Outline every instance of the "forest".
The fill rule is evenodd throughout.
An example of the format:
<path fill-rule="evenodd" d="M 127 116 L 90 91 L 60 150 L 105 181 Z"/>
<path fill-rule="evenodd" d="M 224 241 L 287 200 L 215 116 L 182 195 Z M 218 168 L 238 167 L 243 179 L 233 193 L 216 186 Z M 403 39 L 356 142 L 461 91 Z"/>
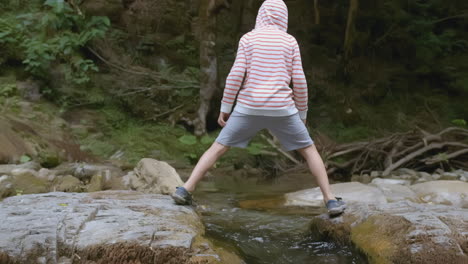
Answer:
<path fill-rule="evenodd" d="M 0 0 L 0 220 L 0 263 L 220 263 L 225 264 L 346 263 L 468 263 L 468 243 L 468 0 L 78 0 Z M 313 162 L 304 149 L 287 152 L 271 131 L 261 130 L 246 148 L 232 148 L 226 153 L 218 149 L 219 160 L 214 161 L 208 173 L 195 167 L 211 159 L 204 156 L 222 130 L 218 119 L 227 77 L 241 48 L 240 40 L 255 28 L 259 8 L 268 2 L 285 3 L 288 11 L 288 33 L 297 39 L 307 86 L 308 114 L 304 129 L 315 142 L 306 149 L 317 149 L 325 167 Z M 188 190 L 187 183 L 202 171 L 198 190 Z M 183 190 L 186 198 L 187 204 L 180 204 L 175 195 Z"/>
<path fill-rule="evenodd" d="M 0 27 L 1 69 L 3 76 L 40 83 L 40 95 L 59 106 L 64 113 L 84 109 L 92 109 L 105 114 L 114 137 L 126 137 L 117 133 L 132 127 L 139 131 L 146 124 L 179 127 L 178 142 L 189 144 L 191 150 L 188 159 L 196 159 L 202 152 L 201 142 L 209 142 L 219 128 L 216 122 L 225 79 L 232 65 L 240 37 L 254 27 L 256 13 L 262 1 L 251 0 L 241 1 L 173 1 L 167 0 L 103 1 L 42 1 L 2 0 Z M 467 51 L 468 47 L 466 1 L 417 0 L 413 1 L 393 0 L 371 1 L 360 0 L 344 1 L 286 1 L 290 14 L 288 31 L 299 41 L 309 88 L 309 127 L 333 170 L 347 174 L 367 170 L 389 169 L 388 159 L 393 148 L 372 141 L 378 138 L 389 146 L 400 140 L 420 151 L 416 145 L 421 137 L 437 134 L 447 127 L 461 128 L 447 134 L 442 144 L 466 134 L 468 78 Z M 448 144 L 423 153 L 435 166 L 414 161 L 407 166 L 430 170 L 438 166 L 449 168 L 467 168 L 466 161 L 453 152 L 466 154 L 466 145 L 455 146 Z M 265 134 L 249 146 L 249 153 L 258 154 L 275 152 L 276 145 L 268 143 L 269 135 Z M 277 152 L 279 156 L 264 166 L 253 160 L 254 166 L 289 168 L 297 160 Z M 349 156 L 373 156 L 377 161 L 357 165 Z M 95 154 L 109 156 L 118 149 L 108 147 L 103 149 L 95 145 L 91 149 Z M 351 151 L 367 140 L 372 145 L 343 156 L 340 151 Z M 408 138 L 391 139 L 393 133 L 409 133 Z M 0 94 L 7 95 L 13 87 L 4 83 Z M 385 156 L 371 150 L 376 147 L 387 150 Z M 137 150 L 139 155 L 149 153 L 141 147 Z M 408 156 L 401 155 L 393 158 L 399 161 Z M 336 146 L 351 142 L 359 142 L 355 145 Z M 397 149 L 406 153 L 406 148 Z M 455 163 L 446 162 L 455 158 Z"/>

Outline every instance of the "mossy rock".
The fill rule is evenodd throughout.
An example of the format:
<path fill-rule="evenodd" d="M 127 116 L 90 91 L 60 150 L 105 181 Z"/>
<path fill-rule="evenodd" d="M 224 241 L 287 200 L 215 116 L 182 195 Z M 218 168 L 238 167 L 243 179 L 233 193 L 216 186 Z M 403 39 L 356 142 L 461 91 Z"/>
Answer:
<path fill-rule="evenodd" d="M 53 189 L 53 191 L 69 192 L 82 192 L 83 188 L 82 184 L 80 180 L 70 175 L 68 175 L 57 179 L 57 183 L 55 185 Z"/>
<path fill-rule="evenodd" d="M 100 191 L 103 189 L 104 185 L 104 180 L 102 174 L 94 174 L 96 175 L 92 176 L 91 180 L 87 188 L 88 193 L 89 192 L 93 192 Z"/>
<path fill-rule="evenodd" d="M 409 252 L 404 252 L 408 247 L 404 245 L 405 241 L 406 235 L 411 227 L 411 223 L 401 216 L 383 215 L 375 215 L 368 218 L 367 220 L 351 229 L 351 239 L 354 245 L 355 245 L 368 256 L 371 263 L 382 264 L 401 263 L 399 262 L 394 262 L 399 258 L 404 255 L 408 256 Z"/>
<path fill-rule="evenodd" d="M 17 192 L 23 194 L 45 193 L 49 191 L 49 184 L 46 180 L 38 178 L 30 174 L 21 174 L 23 175 L 18 175 L 13 178 L 13 183 Z"/>
<path fill-rule="evenodd" d="M 39 161 L 42 167 L 47 168 L 52 168 L 58 166 L 62 161 L 62 160 L 58 154 L 59 153 L 49 152 L 42 152 L 39 156 Z"/>

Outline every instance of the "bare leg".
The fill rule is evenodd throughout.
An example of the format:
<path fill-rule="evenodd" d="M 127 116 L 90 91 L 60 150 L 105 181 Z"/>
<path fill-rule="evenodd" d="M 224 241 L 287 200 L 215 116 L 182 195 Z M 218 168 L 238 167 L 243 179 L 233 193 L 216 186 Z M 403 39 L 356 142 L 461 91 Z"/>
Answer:
<path fill-rule="evenodd" d="M 216 142 L 214 142 L 211 146 L 202 156 L 193 170 L 190 177 L 187 181 L 183 186 L 187 191 L 192 192 L 194 191 L 197 184 L 203 177 L 206 173 L 215 163 L 221 156 L 229 150 L 229 147 L 223 145 Z"/>
<path fill-rule="evenodd" d="M 332 199 L 335 199 L 335 197 L 332 193 L 330 187 L 326 170 L 322 159 L 316 148 L 315 144 L 302 149 L 298 150 L 307 162 L 309 168 L 311 172 L 316 178 L 318 184 L 322 192 L 323 196 L 325 202 Z"/>

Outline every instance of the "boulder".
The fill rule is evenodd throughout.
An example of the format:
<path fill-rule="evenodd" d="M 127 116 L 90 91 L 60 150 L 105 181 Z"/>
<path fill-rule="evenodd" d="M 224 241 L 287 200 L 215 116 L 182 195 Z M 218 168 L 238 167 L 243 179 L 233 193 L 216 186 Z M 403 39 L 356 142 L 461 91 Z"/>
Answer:
<path fill-rule="evenodd" d="M 15 169 L 29 169 L 37 171 L 38 170 L 41 168 L 39 163 L 32 161 L 21 164 L 1 164 L 0 167 L 0 174 L 6 174 L 11 175 L 11 172 Z"/>
<path fill-rule="evenodd" d="M 377 186 L 381 184 L 392 185 L 410 185 L 411 183 L 411 181 L 402 179 L 390 179 L 374 178 L 371 183 L 376 186 Z"/>
<path fill-rule="evenodd" d="M 408 186 L 397 184 L 380 183 L 378 184 L 372 183 L 371 185 L 375 186 L 380 189 L 383 193 L 388 203 L 389 202 L 394 202 L 402 200 L 409 200 L 415 202 L 420 202 L 419 198 L 414 191 L 411 190 Z"/>
<path fill-rule="evenodd" d="M 353 182 L 358 182 L 366 184 L 371 182 L 371 180 L 372 176 L 371 178 L 368 174 L 358 175 L 360 174 L 354 174 L 356 175 L 352 175 L 351 180 Z"/>
<path fill-rule="evenodd" d="M 436 264 L 455 263 L 468 263 L 467 251 L 468 247 L 468 210 L 457 207 L 442 205 L 420 204 L 407 201 L 401 201 L 384 204 L 375 205 L 350 203 L 344 214 L 335 218 L 330 218 L 326 213 L 314 218 L 311 223 L 313 233 L 319 235 L 321 239 L 331 239 L 346 244 L 351 244 L 362 252 L 367 255 L 370 263 L 432 263 Z"/>
<path fill-rule="evenodd" d="M 49 181 L 53 181 L 56 177 L 57 176 L 55 171 L 50 170 L 45 168 L 41 168 L 38 172 L 38 174 L 37 176 L 41 179 L 47 180 Z"/>
<path fill-rule="evenodd" d="M 21 194 L 25 194 L 42 193 L 49 191 L 49 184 L 47 180 L 41 179 L 37 177 L 37 172 L 33 170 L 27 169 L 17 168 L 12 171 L 12 182 L 14 186 L 16 191 Z"/>
<path fill-rule="evenodd" d="M 111 164 L 103 164 L 81 163 L 63 163 L 58 166 L 52 169 L 56 174 L 60 175 L 64 175 L 69 174 L 74 176 L 82 181 L 89 181 L 94 175 L 99 174 L 104 178 L 106 182 L 111 180 L 111 178 L 120 178 L 124 174 L 120 168 L 115 166 Z"/>
<path fill-rule="evenodd" d="M 70 175 L 65 175 L 67 176 L 61 176 L 57 177 L 57 178 L 54 185 L 51 189 L 53 190 L 51 191 L 66 192 L 81 192 L 83 189 L 82 183 L 80 180 L 75 177 Z"/>
<path fill-rule="evenodd" d="M 103 190 L 104 184 L 104 180 L 101 174 L 95 174 L 92 178 L 87 189 L 88 192 L 94 192 Z"/>
<path fill-rule="evenodd" d="M 12 263 L 58 263 L 97 263 L 209 263 L 243 263 L 237 256 L 221 248 L 216 247 L 203 237 L 204 227 L 197 213 L 190 207 L 176 206 L 168 195 L 147 194 L 131 191 L 103 191 L 91 193 L 70 193 L 54 192 L 45 194 L 25 195 L 6 198 L 0 204 L 0 260 L 8 259 Z"/>
<path fill-rule="evenodd" d="M 4 198 L 5 197 L 11 196 L 15 194 L 15 191 L 13 183 L 11 178 L 12 178 L 11 176 L 7 175 L 3 175 L 1 176 L 0 177 L 0 199 Z"/>
<path fill-rule="evenodd" d="M 347 202 L 355 202 L 369 204 L 385 204 L 387 201 L 382 191 L 376 187 L 362 184 L 357 182 L 350 182 L 346 183 L 331 184 L 331 190 L 336 196 L 341 197 Z M 309 206 L 322 207 L 324 204 L 323 197 L 319 187 L 318 187 L 285 194 L 285 206 Z"/>
<path fill-rule="evenodd" d="M 38 176 L 38 172 L 34 170 L 25 168 L 16 168 L 12 170 L 10 174 L 15 177 L 35 177 L 39 178 Z"/>
<path fill-rule="evenodd" d="M 159 161 L 154 159 L 144 158 L 139 162 L 134 170 L 134 173 L 127 175 L 130 185 L 132 189 L 148 193 L 169 194 L 175 191 L 176 186 L 182 186 L 183 182 L 180 178 L 175 169 L 165 162 Z"/>
<path fill-rule="evenodd" d="M 413 185 L 410 187 L 419 197 L 423 202 L 439 204 L 452 205 L 457 207 L 468 208 L 468 183 L 460 181 L 430 181 L 432 182 L 427 182 Z"/>

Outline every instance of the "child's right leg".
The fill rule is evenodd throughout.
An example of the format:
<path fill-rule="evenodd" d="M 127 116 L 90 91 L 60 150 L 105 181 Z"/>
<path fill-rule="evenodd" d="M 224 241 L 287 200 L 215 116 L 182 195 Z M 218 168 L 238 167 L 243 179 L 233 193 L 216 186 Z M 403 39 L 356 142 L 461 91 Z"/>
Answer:
<path fill-rule="evenodd" d="M 219 158 L 229 150 L 229 147 L 221 144 L 215 141 L 210 148 L 204 153 L 193 170 L 190 177 L 183 186 L 187 191 L 192 192 L 195 190 L 197 184 L 203 177 L 206 173 L 216 162 Z"/>
<path fill-rule="evenodd" d="M 177 187 L 175 192 L 171 196 L 177 204 L 182 205 L 188 205 L 192 204 L 192 197 L 191 193 L 195 190 L 197 183 L 203 178 L 206 173 L 216 162 L 221 156 L 229 150 L 229 147 L 223 145 L 215 141 L 210 148 L 204 153 L 193 170 L 189 178 L 183 187 Z"/>

